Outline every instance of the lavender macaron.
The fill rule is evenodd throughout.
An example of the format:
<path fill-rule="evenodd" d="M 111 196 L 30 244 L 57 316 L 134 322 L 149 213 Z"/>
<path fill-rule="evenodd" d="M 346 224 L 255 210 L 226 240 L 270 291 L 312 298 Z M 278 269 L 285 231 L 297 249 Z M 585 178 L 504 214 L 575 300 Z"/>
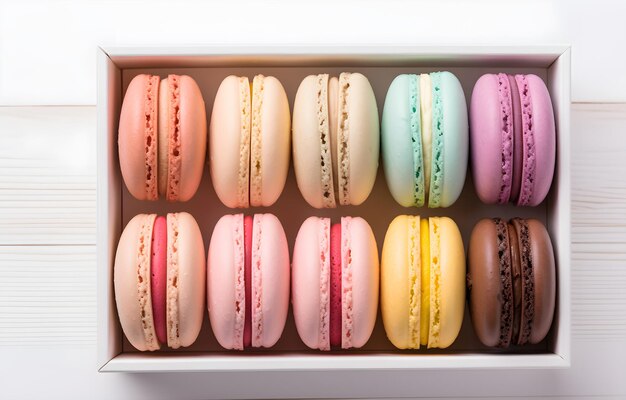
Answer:
<path fill-rule="evenodd" d="M 542 79 L 535 75 L 510 75 L 500 74 L 486 74 L 479 78 L 474 87 L 470 108 L 470 149 L 472 173 L 476 191 L 482 202 L 489 204 L 501 204 L 511 202 L 521 206 L 536 206 L 544 200 L 550 189 L 554 173 L 556 154 L 556 133 L 554 113 L 548 89 Z"/>

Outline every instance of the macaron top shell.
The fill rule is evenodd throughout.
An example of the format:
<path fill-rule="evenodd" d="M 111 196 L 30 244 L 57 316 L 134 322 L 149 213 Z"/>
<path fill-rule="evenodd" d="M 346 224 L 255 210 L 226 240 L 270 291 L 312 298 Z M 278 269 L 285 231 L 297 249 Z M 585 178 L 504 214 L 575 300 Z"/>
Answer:
<path fill-rule="evenodd" d="M 382 120 L 381 149 L 383 157 L 385 177 L 391 193 L 395 200 L 402 206 L 423 205 L 424 199 L 424 178 L 421 142 L 421 135 L 419 107 L 413 108 L 413 101 L 417 104 L 419 92 L 419 88 L 416 77 L 408 74 L 403 74 L 398 76 L 392 81 L 385 98 Z"/>
<path fill-rule="evenodd" d="M 359 217 L 342 217 L 342 348 L 359 348 L 365 345 L 369 339 L 373 330 L 378 309 L 379 275 L 379 265 L 377 245 L 371 228 L 365 220 Z"/>
<path fill-rule="evenodd" d="M 338 162 L 340 171 L 348 164 L 348 176 L 339 178 L 340 189 L 342 184 L 342 178 L 346 181 L 348 187 L 346 192 L 339 191 L 339 202 L 343 205 L 359 205 L 365 201 L 373 188 L 378 167 L 379 149 L 379 125 L 377 104 L 372 88 L 367 78 L 359 73 L 351 73 L 345 86 L 339 88 L 345 93 L 338 98 L 346 102 L 344 113 L 348 113 L 342 123 L 341 114 L 338 118 L 339 130 L 343 129 L 343 136 L 338 138 Z M 347 145 L 347 152 L 342 156 L 341 148 Z"/>
<path fill-rule="evenodd" d="M 290 265 L 287 239 L 280 221 L 273 214 L 258 214 L 254 216 L 252 262 L 253 268 L 257 268 L 256 275 L 253 275 L 253 300 L 256 300 L 257 307 L 253 314 L 253 327 L 252 346 L 257 347 L 272 347 L 281 337 L 286 321 L 289 303 L 290 279 Z"/>
<path fill-rule="evenodd" d="M 450 207 L 458 198 L 465 183 L 468 160 L 469 146 L 469 128 L 467 108 L 464 92 L 458 78 L 450 72 L 445 71 L 440 73 L 440 84 L 443 120 L 443 179 L 441 199 L 439 205 L 443 207 Z"/>
<path fill-rule="evenodd" d="M 210 141 L 209 145 L 211 178 L 218 197 L 227 207 L 247 207 L 249 203 L 249 168 L 250 146 L 250 116 L 251 104 L 250 85 L 247 77 L 239 77 L 231 75 L 224 79 L 219 87 L 215 99 L 210 124 Z"/>
<path fill-rule="evenodd" d="M 152 302 L 150 286 L 150 245 L 155 214 L 139 214 L 131 219 L 123 231 L 116 252 L 114 272 L 114 282 L 115 298 L 119 319 L 126 337 L 133 346 L 140 351 L 155 350 L 160 348 L 156 335 L 152 314 Z"/>
<path fill-rule="evenodd" d="M 201 180 L 205 162 L 207 133 L 205 104 L 200 90 L 194 79 L 185 75 L 169 75 L 167 79 L 162 80 L 159 95 L 159 193 L 170 201 L 188 201 L 196 192 Z"/>
<path fill-rule="evenodd" d="M 204 315 L 206 270 L 203 239 L 197 222 L 188 212 L 167 214 L 168 236 L 168 288 L 167 295 L 168 345 L 173 348 L 186 347 L 194 343 L 200 331 Z"/>
<path fill-rule="evenodd" d="M 432 237 L 436 236 L 439 242 L 440 269 L 441 273 L 438 289 L 436 280 L 434 280 L 435 290 L 439 292 L 440 300 L 440 327 L 433 347 L 444 348 L 449 347 L 457 337 L 462 324 L 465 307 L 465 279 L 466 271 L 464 247 L 459 229 L 455 222 L 447 217 L 434 217 L 438 224 L 435 228 L 431 223 L 431 250 L 434 242 Z"/>
<path fill-rule="evenodd" d="M 537 206 L 543 201 L 550 189 L 554 174 L 556 158 L 556 138 L 554 113 L 550 96 L 546 86 L 542 79 L 535 75 L 525 75 L 528 91 L 532 97 L 532 120 L 524 120 L 525 109 L 529 106 L 522 103 L 522 116 L 523 124 L 532 124 L 534 148 L 534 154 L 530 154 L 531 143 L 525 141 L 523 147 L 525 162 L 532 164 L 530 158 L 534 157 L 535 169 L 536 171 L 531 180 L 522 178 L 521 192 L 518 204 L 522 205 Z M 525 194 L 525 186 L 530 186 L 529 194 Z"/>
<path fill-rule="evenodd" d="M 330 295 L 330 283 L 328 279 L 330 275 L 330 258 L 323 255 L 330 253 L 330 220 L 327 218 L 309 217 L 302 223 L 294 245 L 292 265 L 292 297 L 293 312 L 297 330 L 301 339 L 309 348 L 325 350 L 330 350 L 330 313 L 329 309 Z"/>
<path fill-rule="evenodd" d="M 126 91 L 120 114 L 118 145 L 121 172 L 125 183 L 130 193 L 139 200 L 154 200 L 158 199 L 157 176 L 157 129 L 159 77 L 145 74 L 140 74 L 131 81 Z"/>

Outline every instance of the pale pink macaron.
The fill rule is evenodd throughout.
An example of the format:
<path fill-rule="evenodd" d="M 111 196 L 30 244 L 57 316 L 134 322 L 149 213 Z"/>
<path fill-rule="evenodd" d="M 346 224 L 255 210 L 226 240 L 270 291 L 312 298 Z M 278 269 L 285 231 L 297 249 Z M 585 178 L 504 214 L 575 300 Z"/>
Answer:
<path fill-rule="evenodd" d="M 280 339 L 284 328 L 288 312 L 290 283 L 289 254 L 286 237 L 280 221 L 273 214 L 257 214 L 251 216 L 237 215 L 224 215 L 215 226 L 209 247 L 207 267 L 208 308 L 211 325 L 216 338 L 221 346 L 227 349 L 241 350 L 251 347 L 271 347 Z"/>
<path fill-rule="evenodd" d="M 250 206 L 269 206 L 276 202 L 283 190 L 289 166 L 291 137 L 289 103 L 284 89 L 279 80 L 271 76 L 256 75 L 250 83 L 248 77 L 240 77 L 231 75 L 223 80 L 217 92 L 214 103 L 209 130 L 210 171 L 214 188 L 221 202 L 231 208 L 246 208 Z"/>
<path fill-rule="evenodd" d="M 378 306 L 379 286 L 379 262 L 376 242 L 372 231 L 368 223 L 360 217 L 341 217 L 341 223 L 332 225 L 329 218 L 309 217 L 302 225 L 297 236 L 294 249 L 292 271 L 292 306 L 297 330 L 302 341 L 310 348 L 324 350 L 358 348 L 366 344 L 370 337 L 375 324 Z"/>
<path fill-rule="evenodd" d="M 122 177 L 130 193 L 139 200 L 157 200 L 160 196 L 170 201 L 187 201 L 195 194 L 202 176 L 206 152 L 206 117 L 205 106 L 200 89 L 192 77 L 184 75 L 170 75 L 161 81 L 160 76 L 141 74 L 133 78 L 126 91 L 121 109 L 118 140 L 118 148 Z"/>
<path fill-rule="evenodd" d="M 131 219 L 123 231 L 118 244 L 114 268 L 114 286 L 117 309 L 122 328 L 129 342 L 139 350 L 158 350 L 163 344 L 173 348 L 186 347 L 194 343 L 200 331 L 204 315 L 205 277 L 206 273 L 203 242 L 200 230 L 194 218 L 189 213 L 170 213 L 165 217 L 154 214 L 140 214 Z"/>

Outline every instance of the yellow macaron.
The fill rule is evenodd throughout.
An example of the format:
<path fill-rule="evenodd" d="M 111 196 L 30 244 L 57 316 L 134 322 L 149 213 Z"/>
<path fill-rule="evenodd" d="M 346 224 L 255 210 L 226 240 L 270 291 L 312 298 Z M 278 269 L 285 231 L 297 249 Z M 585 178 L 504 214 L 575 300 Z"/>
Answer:
<path fill-rule="evenodd" d="M 458 335 L 463 319 L 465 303 L 465 277 L 466 271 L 464 249 L 460 232 L 455 222 L 451 218 L 443 217 L 421 218 L 417 216 L 402 215 L 395 218 L 389 226 L 385 238 L 382 252 L 381 275 L 381 305 L 383 321 L 387 336 L 394 345 L 401 349 L 419 349 L 421 345 L 430 348 L 445 348 L 451 345 Z"/>

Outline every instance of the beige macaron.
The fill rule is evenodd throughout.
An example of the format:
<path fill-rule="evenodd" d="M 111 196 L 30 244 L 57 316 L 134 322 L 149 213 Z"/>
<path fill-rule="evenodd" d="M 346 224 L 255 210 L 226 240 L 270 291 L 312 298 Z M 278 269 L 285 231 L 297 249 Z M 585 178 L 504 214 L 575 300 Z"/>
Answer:
<path fill-rule="evenodd" d="M 114 285 L 116 305 L 121 326 L 129 342 L 139 351 L 158 350 L 163 344 L 173 348 L 189 346 L 194 343 L 200 331 L 204 315 L 205 297 L 206 269 L 203 240 L 198 226 L 192 215 L 184 213 L 167 213 L 166 228 L 157 239 L 153 234 L 157 214 L 140 214 L 131 219 L 123 231 L 118 244 L 114 268 Z M 161 246 L 166 255 L 166 271 L 165 282 L 159 294 L 153 292 L 152 280 L 155 273 L 154 246 Z M 166 339 L 162 344 L 158 339 L 156 314 L 163 310 L 166 333 Z M 154 302 L 158 297 L 163 303 Z"/>
<path fill-rule="evenodd" d="M 333 208 L 338 205 L 359 205 L 367 199 L 374 185 L 378 166 L 379 150 L 379 121 L 376 100 L 371 86 L 367 78 L 359 73 L 341 73 L 338 78 L 323 74 L 307 76 L 302 82 L 296 94 L 293 115 L 293 149 L 294 167 L 298 186 L 305 200 L 314 208 Z"/>

